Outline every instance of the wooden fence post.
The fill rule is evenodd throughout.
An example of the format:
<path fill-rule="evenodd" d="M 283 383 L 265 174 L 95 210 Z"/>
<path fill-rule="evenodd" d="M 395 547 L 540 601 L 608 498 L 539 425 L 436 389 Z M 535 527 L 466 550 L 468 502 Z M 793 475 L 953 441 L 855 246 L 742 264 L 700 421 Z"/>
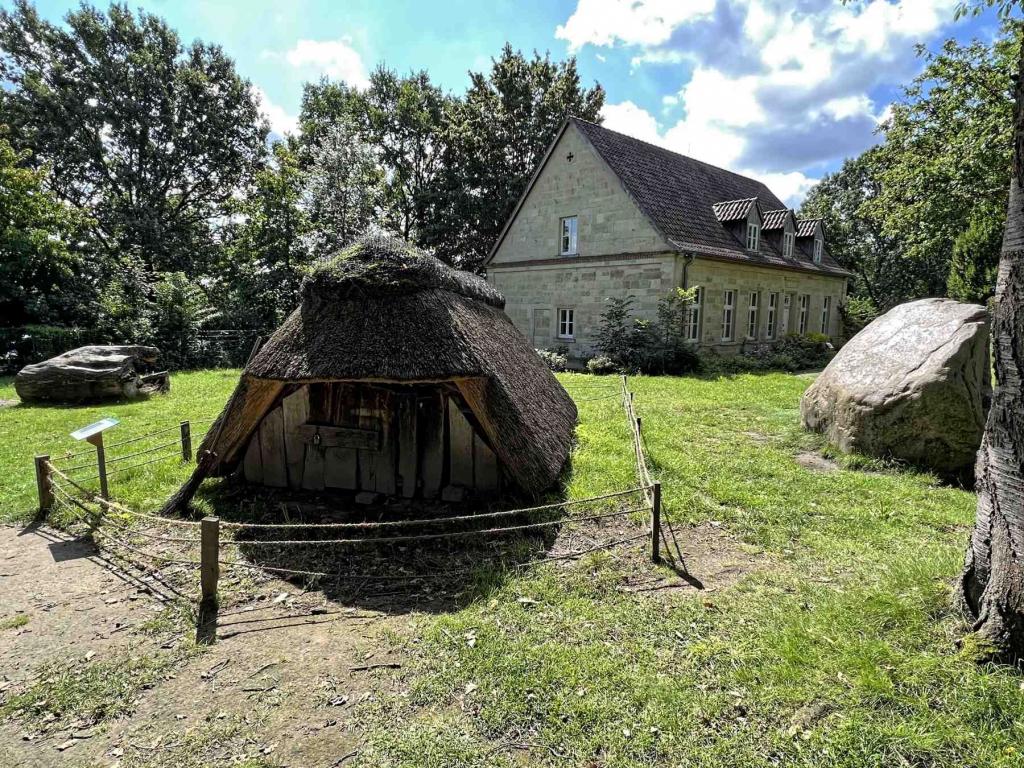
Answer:
<path fill-rule="evenodd" d="M 192 448 L 190 428 L 190 422 L 186 420 L 181 422 L 180 427 L 182 459 L 185 462 L 189 462 L 192 458 Z"/>
<path fill-rule="evenodd" d="M 660 547 L 661 525 L 661 486 L 660 482 L 655 482 L 652 487 L 652 516 L 651 535 L 652 559 L 654 563 L 661 563 Z"/>
<path fill-rule="evenodd" d="M 101 499 L 109 500 L 108 481 L 106 469 L 105 452 L 102 432 L 99 432 L 87 438 L 87 441 L 95 447 Z"/>
<path fill-rule="evenodd" d="M 211 644 L 215 641 L 218 604 L 217 592 L 219 575 L 219 517 L 207 516 L 201 520 L 200 564 L 201 596 L 197 629 L 197 642 Z"/>
<path fill-rule="evenodd" d="M 37 455 L 35 458 L 35 466 L 39 507 L 39 512 L 42 514 L 49 512 L 53 505 L 53 497 L 52 482 L 49 459 L 49 455 Z"/>

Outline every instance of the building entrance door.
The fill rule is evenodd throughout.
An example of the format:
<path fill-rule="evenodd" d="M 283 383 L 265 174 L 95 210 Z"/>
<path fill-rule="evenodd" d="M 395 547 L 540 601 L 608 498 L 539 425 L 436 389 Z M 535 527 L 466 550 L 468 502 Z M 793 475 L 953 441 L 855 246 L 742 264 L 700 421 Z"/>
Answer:
<path fill-rule="evenodd" d="M 779 338 L 785 337 L 789 330 L 790 312 L 791 311 L 792 295 L 788 293 L 785 293 L 783 299 L 783 303 L 779 326 Z"/>

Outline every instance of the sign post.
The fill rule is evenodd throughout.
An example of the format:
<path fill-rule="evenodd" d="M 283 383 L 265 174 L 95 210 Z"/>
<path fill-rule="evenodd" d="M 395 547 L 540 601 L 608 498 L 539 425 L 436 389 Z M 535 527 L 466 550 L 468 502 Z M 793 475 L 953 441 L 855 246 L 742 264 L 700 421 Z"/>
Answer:
<path fill-rule="evenodd" d="M 100 496 L 105 500 L 109 500 L 108 483 L 106 470 L 105 451 L 103 441 L 103 435 L 104 431 L 119 424 L 119 419 L 112 417 L 108 417 L 72 432 L 70 436 L 76 440 L 84 440 L 94 446 L 96 450 L 97 467 L 100 486 Z"/>

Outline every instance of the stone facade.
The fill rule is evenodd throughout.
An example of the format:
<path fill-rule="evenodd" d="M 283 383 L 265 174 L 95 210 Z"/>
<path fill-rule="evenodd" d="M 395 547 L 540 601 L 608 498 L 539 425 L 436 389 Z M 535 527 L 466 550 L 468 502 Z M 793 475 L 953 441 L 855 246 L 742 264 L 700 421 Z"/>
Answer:
<path fill-rule="evenodd" d="M 506 297 L 506 312 L 535 348 L 567 347 L 573 358 L 584 359 L 594 356 L 594 337 L 608 297 L 634 297 L 633 307 L 637 317 L 655 318 L 657 301 L 678 285 L 677 258 L 671 253 L 639 257 L 611 258 L 597 260 L 565 258 L 561 262 L 506 267 L 491 265 L 487 279 Z M 559 309 L 573 309 L 574 331 L 572 338 L 558 338 Z"/>
<path fill-rule="evenodd" d="M 700 343 L 724 353 L 739 352 L 753 344 L 775 341 L 787 333 L 800 332 L 800 296 L 807 296 L 805 333 L 823 333 L 837 341 L 842 333 L 838 306 L 845 300 L 846 282 L 843 278 L 722 261 L 697 257 L 687 270 L 688 285 L 700 287 L 702 292 L 699 320 Z M 725 299 L 727 290 L 735 291 L 735 322 L 731 341 L 723 341 L 723 319 Z M 757 293 L 756 312 L 756 337 L 748 338 L 751 296 Z M 768 336 L 770 294 L 777 294 L 775 332 Z M 829 301 L 828 318 L 823 318 L 823 312 L 826 297 Z"/>
<path fill-rule="evenodd" d="M 568 347 L 571 357 L 582 360 L 593 356 L 596 331 L 609 297 L 632 297 L 635 317 L 655 320 L 658 301 L 683 283 L 685 257 L 668 242 L 641 211 L 618 178 L 580 132 L 571 124 L 556 144 L 527 197 L 522 202 L 488 268 L 488 281 L 506 296 L 506 313 L 536 348 Z M 799 330 L 802 296 L 807 295 L 806 332 L 821 332 L 825 296 L 830 300 L 826 334 L 837 338 L 840 330 L 839 305 L 845 297 L 846 278 L 709 258 L 697 255 L 686 270 L 687 284 L 703 288 L 696 340 L 729 355 L 755 343 L 768 341 L 768 296 L 778 294 L 774 338 Z M 560 255 L 561 218 L 577 216 L 577 254 Z M 732 340 L 722 340 L 725 291 L 734 291 L 734 331 Z M 756 338 L 746 338 L 751 293 L 757 293 Z M 560 335 L 559 310 L 573 310 L 572 337 Z M 788 295 L 789 312 L 782 310 Z"/>
<path fill-rule="evenodd" d="M 560 218 L 578 216 L 578 256 L 666 251 L 671 247 L 639 209 L 623 188 L 621 182 L 578 130 L 569 126 L 552 151 L 549 160 L 519 210 L 489 268 L 511 262 L 559 258 Z"/>

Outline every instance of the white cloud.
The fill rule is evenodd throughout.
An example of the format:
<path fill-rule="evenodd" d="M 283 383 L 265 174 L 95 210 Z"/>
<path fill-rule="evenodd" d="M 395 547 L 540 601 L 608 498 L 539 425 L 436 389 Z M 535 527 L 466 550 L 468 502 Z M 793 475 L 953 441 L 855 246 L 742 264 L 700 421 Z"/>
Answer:
<path fill-rule="evenodd" d="M 771 191 L 791 208 L 797 208 L 810 190 L 821 179 L 809 177 L 798 171 L 786 173 L 769 173 L 747 172 L 747 174 L 763 182 Z"/>
<path fill-rule="evenodd" d="M 361 56 L 352 46 L 348 38 L 330 41 L 300 40 L 289 50 L 284 55 L 285 60 L 293 67 L 315 69 L 333 79 L 344 81 L 348 84 L 360 88 L 366 87 L 369 81 L 367 71 Z"/>
<path fill-rule="evenodd" d="M 577 8 L 564 25 L 556 27 L 555 37 L 568 41 L 570 50 L 576 51 L 587 44 L 609 46 L 618 41 L 628 44 L 657 45 L 666 42 L 675 28 L 686 22 L 710 13 L 714 8 L 716 0 L 579 0 Z"/>
<path fill-rule="evenodd" d="M 821 108 L 821 112 L 837 121 L 859 116 L 875 117 L 873 111 L 873 101 L 865 94 L 861 93 L 848 96 L 831 99 L 825 102 Z"/>
<path fill-rule="evenodd" d="M 289 114 L 284 108 L 272 102 L 263 89 L 253 86 L 253 93 L 256 98 L 259 109 L 269 122 L 272 132 L 283 136 L 286 133 L 298 134 L 297 116 Z"/>
<path fill-rule="evenodd" d="M 605 104 L 601 111 L 604 127 L 653 143 L 663 143 L 659 133 L 656 119 L 645 110 L 630 101 L 626 101 L 618 104 Z"/>
<path fill-rule="evenodd" d="M 870 97 L 877 87 L 905 83 L 921 65 L 913 46 L 933 39 L 952 18 L 956 0 L 867 0 L 845 4 L 832 0 L 702 0 L 659 3 L 626 0 L 607 4 L 591 0 L 578 0 L 576 10 L 555 32 L 575 50 L 585 45 L 624 47 L 631 52 L 631 67 L 663 67 L 662 75 L 677 67 L 684 77 L 677 92 L 661 96 L 661 115 L 680 108 L 682 118 L 659 126 L 654 116 L 637 105 L 635 96 L 605 107 L 605 125 L 712 163 L 764 179 L 783 199 L 796 200 L 804 195 L 821 168 L 876 141 L 874 130 L 889 112 Z"/>

